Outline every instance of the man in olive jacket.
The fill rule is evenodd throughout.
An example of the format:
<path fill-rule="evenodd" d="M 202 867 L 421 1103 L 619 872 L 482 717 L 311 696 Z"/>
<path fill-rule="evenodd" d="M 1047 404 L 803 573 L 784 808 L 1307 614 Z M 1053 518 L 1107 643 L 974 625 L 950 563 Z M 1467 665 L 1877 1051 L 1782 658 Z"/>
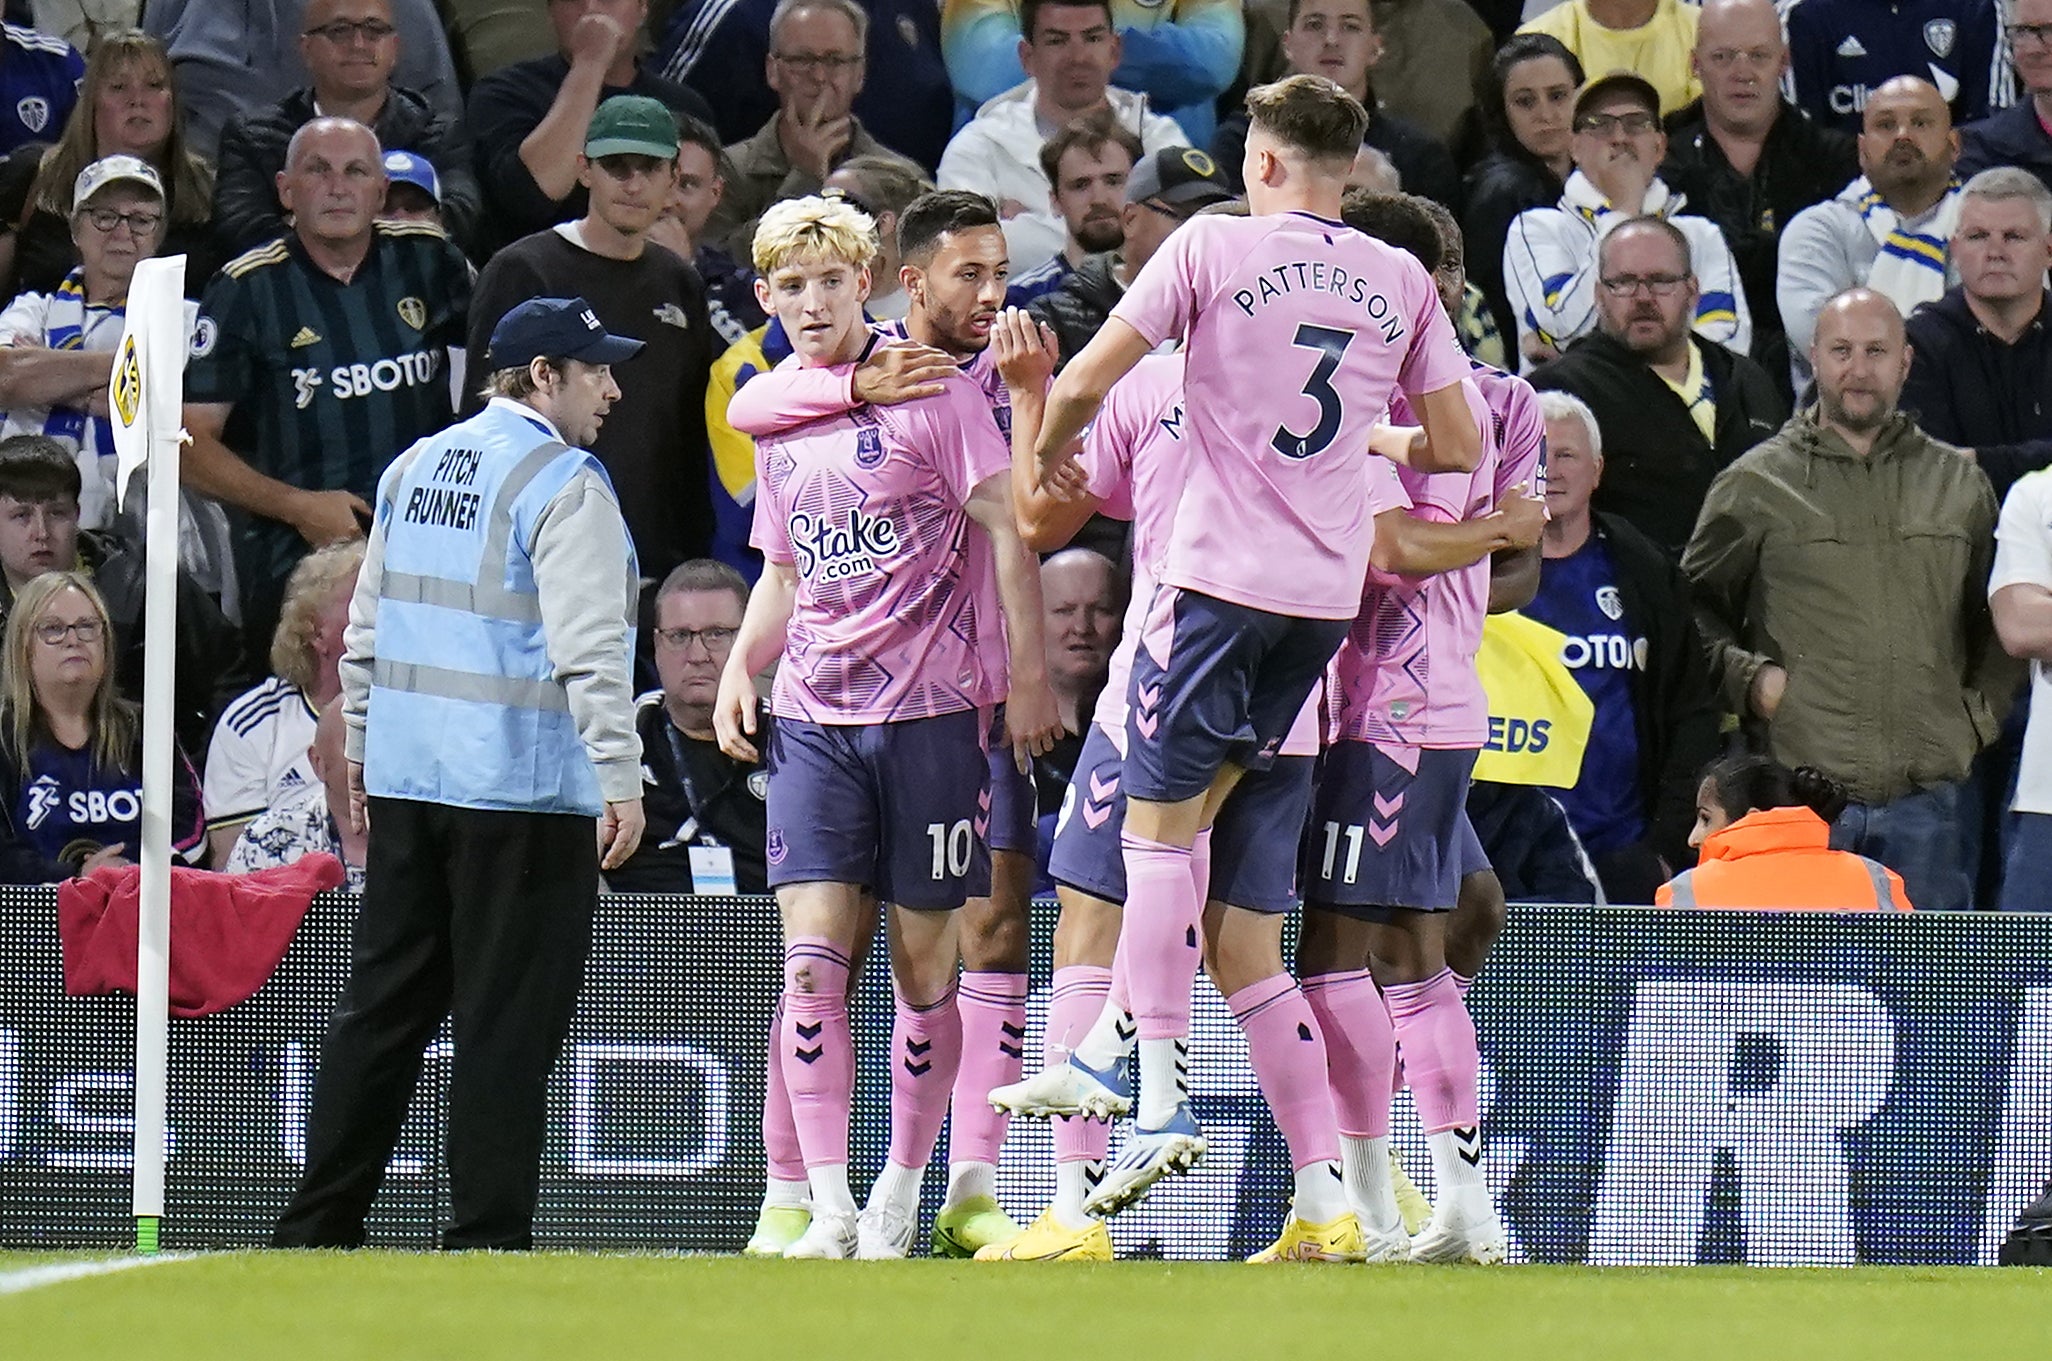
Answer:
<path fill-rule="evenodd" d="M 1697 614 L 1724 697 L 1778 761 L 1814 767 L 1847 786 L 1853 802 L 1835 828 L 1834 844 L 1875 858 L 1902 874 L 1911 902 L 1920 909 L 1970 909 L 1979 825 L 1965 782 L 1975 756 L 1992 738 L 2019 674 L 1994 635 L 1985 598 L 1997 506 L 1985 475 L 1956 449 L 1926 436 L 1896 407 L 1910 363 L 1902 318 L 1889 299 L 1863 287 L 1836 295 L 1821 311 L 1811 352 L 1819 402 L 1723 471 L 1712 485 L 1681 566 L 1695 588 Z"/>

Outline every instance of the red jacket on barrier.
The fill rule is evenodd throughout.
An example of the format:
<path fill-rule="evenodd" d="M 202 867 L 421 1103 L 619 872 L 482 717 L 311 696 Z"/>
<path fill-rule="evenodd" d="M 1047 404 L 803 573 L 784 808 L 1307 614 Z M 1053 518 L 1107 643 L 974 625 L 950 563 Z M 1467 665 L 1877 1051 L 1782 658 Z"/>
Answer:
<path fill-rule="evenodd" d="M 340 860 L 328 853 L 313 853 L 290 865 L 248 874 L 231 875 L 173 866 L 171 892 L 169 1011 L 173 1017 L 190 1018 L 221 1012 L 249 998 L 271 977 L 289 946 L 315 894 L 338 886 L 345 878 Z M 77 996 L 136 991 L 140 866 L 102 869 L 62 883 L 57 897 L 66 994 Z"/>
<path fill-rule="evenodd" d="M 1808 807 L 1756 809 L 1704 838 L 1697 868 L 1682 873 L 1656 891 L 1656 905 L 1665 907 L 1845 911 L 1910 911 L 1901 878 L 1894 871 L 1864 856 L 1828 849 L 1829 824 Z"/>

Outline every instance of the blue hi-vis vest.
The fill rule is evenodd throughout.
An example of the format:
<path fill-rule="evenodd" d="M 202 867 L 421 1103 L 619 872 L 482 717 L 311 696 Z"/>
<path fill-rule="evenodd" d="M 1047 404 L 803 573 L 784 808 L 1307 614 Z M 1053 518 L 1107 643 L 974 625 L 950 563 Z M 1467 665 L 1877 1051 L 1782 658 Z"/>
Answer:
<path fill-rule="evenodd" d="M 413 446 L 382 477 L 375 514 L 384 542 L 365 742 L 364 783 L 368 794 L 473 808 L 598 815 L 604 808 L 598 782 L 547 653 L 531 554 L 540 513 L 573 478 L 589 470 L 612 487 L 593 455 L 561 443 L 542 423 L 497 404 Z"/>

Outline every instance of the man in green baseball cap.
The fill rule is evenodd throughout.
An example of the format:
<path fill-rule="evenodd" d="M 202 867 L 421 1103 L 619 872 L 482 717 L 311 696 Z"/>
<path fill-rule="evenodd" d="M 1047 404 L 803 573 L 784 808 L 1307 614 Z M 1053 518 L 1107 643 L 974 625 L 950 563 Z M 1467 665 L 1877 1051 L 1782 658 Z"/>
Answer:
<path fill-rule="evenodd" d="M 665 105 L 652 97 L 624 94 L 605 99 L 597 108 L 587 128 L 584 156 L 592 162 L 625 154 L 660 160 L 674 160 L 680 146 L 675 117 Z"/>
<path fill-rule="evenodd" d="M 680 561 L 706 554 L 711 530 L 703 408 L 707 376 L 717 353 L 702 282 L 690 264 L 649 238 L 676 188 L 680 139 L 674 113 L 652 97 L 620 93 L 600 102 L 588 123 L 577 178 L 589 195 L 584 216 L 526 236 L 494 255 L 479 279 L 470 310 L 469 343 L 483 355 L 494 327 L 517 305 L 535 296 L 583 297 L 607 332 L 646 343 L 633 371 L 616 375 L 623 393 L 590 447 L 612 477 L 633 541 L 649 575 L 658 580 Z M 465 413 L 477 410 L 481 399 L 471 395 Z"/>

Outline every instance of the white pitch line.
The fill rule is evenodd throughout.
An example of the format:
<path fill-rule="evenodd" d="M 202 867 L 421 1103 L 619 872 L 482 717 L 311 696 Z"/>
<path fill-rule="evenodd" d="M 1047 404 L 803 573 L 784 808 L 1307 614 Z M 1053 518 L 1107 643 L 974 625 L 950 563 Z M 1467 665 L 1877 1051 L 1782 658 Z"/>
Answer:
<path fill-rule="evenodd" d="M 111 1258 L 49 1263 L 0 1274 L 0 1297 L 20 1293 L 73 1280 L 188 1259 L 191 1254 L 167 1254 L 147 1257 Z"/>

